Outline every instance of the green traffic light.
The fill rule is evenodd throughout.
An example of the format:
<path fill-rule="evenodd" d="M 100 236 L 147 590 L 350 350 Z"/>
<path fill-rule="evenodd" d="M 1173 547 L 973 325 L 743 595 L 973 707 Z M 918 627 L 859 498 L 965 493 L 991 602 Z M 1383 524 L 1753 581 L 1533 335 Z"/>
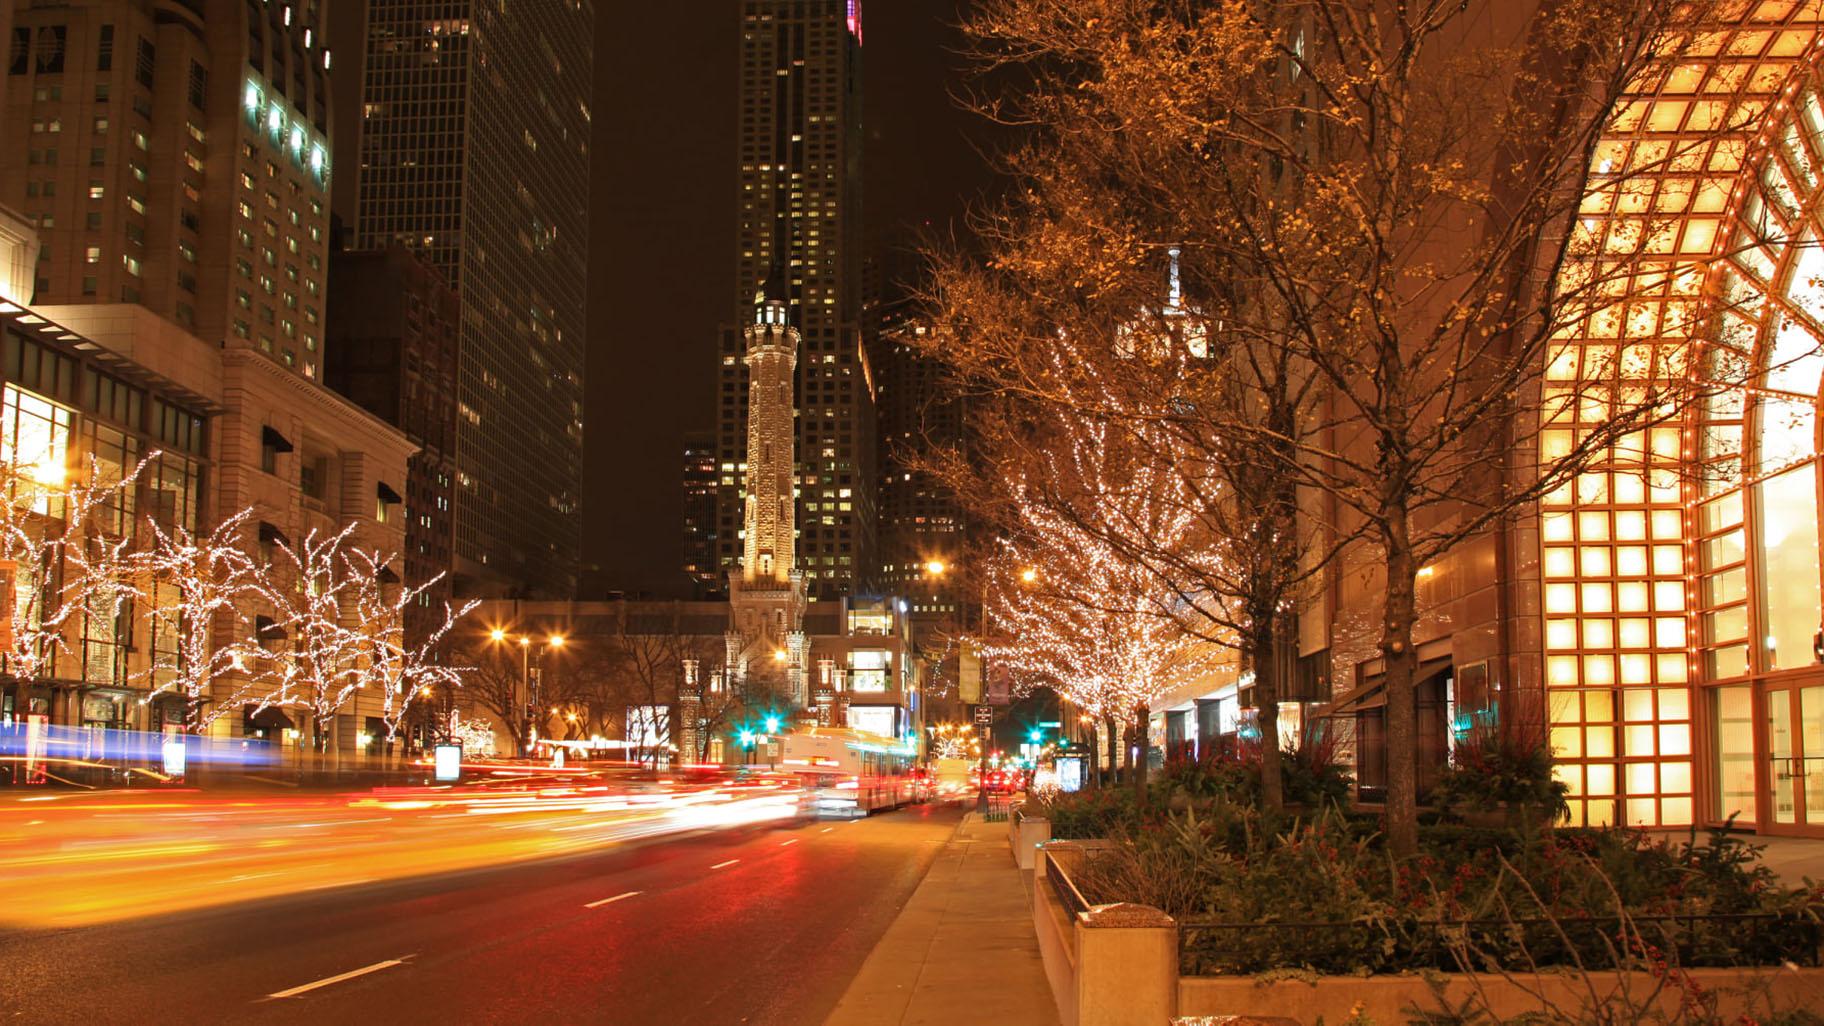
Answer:
<path fill-rule="evenodd" d="M 775 716 L 768 716 L 765 721 L 765 728 L 768 733 L 776 733 L 779 729 L 781 721 L 779 717 Z"/>
<path fill-rule="evenodd" d="M 1040 742 L 1043 733 L 1041 729 L 1037 729 L 1035 728 L 1029 732 L 1029 742 L 1036 743 Z"/>

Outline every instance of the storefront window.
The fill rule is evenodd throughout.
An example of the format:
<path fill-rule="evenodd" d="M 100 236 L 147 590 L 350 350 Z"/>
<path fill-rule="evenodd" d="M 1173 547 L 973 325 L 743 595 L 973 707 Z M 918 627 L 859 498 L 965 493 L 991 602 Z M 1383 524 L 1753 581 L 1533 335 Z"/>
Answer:
<path fill-rule="evenodd" d="M 1767 670 L 1788 669 L 1817 663 L 1813 648 L 1820 622 L 1819 522 L 1814 464 L 1772 477 L 1758 486 L 1758 532 L 1765 583 L 1760 595 L 1764 605 L 1764 623 L 1760 640 Z"/>
<path fill-rule="evenodd" d="M 1725 819 L 1734 814 L 1737 824 L 1753 824 L 1756 817 L 1755 766 L 1751 687 L 1738 685 L 1711 690 L 1711 711 L 1716 733 L 1714 771 L 1718 787 L 1717 818 Z"/>
<path fill-rule="evenodd" d="M 22 493 L 18 498 L 33 511 L 47 516 L 62 517 L 62 503 L 53 496 L 65 485 L 69 472 L 69 452 L 73 415 L 70 410 L 8 384 L 4 390 L 4 405 L 0 412 L 0 462 L 17 469 L 18 477 L 13 486 Z"/>

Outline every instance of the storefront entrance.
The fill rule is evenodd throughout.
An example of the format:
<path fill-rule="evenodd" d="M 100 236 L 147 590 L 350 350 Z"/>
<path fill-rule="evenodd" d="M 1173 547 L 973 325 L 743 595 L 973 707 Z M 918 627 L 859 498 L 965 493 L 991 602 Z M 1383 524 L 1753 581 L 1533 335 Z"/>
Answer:
<path fill-rule="evenodd" d="M 1769 804 L 1767 812 L 1769 832 L 1793 833 L 1824 837 L 1824 685 L 1770 688 L 1766 697 L 1766 779 Z"/>

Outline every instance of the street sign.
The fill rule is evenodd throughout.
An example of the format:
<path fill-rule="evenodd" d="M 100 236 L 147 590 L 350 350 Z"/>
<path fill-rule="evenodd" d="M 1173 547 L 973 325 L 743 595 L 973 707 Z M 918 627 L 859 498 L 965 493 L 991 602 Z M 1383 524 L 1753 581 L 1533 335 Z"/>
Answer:
<path fill-rule="evenodd" d="M 994 716 L 993 706 L 979 705 L 974 708 L 973 718 L 976 725 L 985 727 L 992 725 Z"/>

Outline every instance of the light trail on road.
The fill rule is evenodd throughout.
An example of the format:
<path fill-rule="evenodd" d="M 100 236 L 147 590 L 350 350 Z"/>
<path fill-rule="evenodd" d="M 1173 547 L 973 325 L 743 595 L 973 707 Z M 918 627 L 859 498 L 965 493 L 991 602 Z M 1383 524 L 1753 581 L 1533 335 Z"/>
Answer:
<path fill-rule="evenodd" d="M 792 818 L 799 813 L 798 790 L 777 780 L 616 784 L 591 778 L 571 782 L 542 780 L 527 786 L 387 788 L 349 793 L 251 795 L 173 789 L 0 796 L 0 926 L 73 927 L 337 887 L 578 853 L 636 839 Z"/>

